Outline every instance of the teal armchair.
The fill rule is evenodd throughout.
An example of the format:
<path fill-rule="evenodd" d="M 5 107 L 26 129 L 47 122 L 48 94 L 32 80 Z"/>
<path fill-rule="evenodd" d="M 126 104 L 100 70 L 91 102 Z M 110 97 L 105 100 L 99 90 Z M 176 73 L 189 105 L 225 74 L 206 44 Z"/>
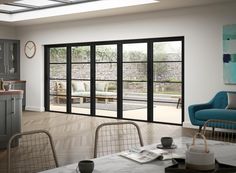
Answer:
<path fill-rule="evenodd" d="M 212 119 L 221 120 L 225 120 L 236 121 L 236 110 L 225 109 L 228 104 L 228 102 L 227 91 L 219 91 L 212 100 L 207 103 L 203 104 L 198 104 L 189 106 L 189 108 L 188 108 L 190 120 L 193 126 L 194 125 L 199 126 L 199 129 L 202 129 L 201 128 L 207 120 Z M 230 91 L 232 93 L 236 93 L 236 92 Z"/>

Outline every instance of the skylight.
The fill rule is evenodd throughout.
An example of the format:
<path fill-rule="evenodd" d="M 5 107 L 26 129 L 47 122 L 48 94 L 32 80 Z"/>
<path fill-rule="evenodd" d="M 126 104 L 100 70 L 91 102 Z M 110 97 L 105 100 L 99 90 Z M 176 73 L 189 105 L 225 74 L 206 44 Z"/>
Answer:
<path fill-rule="evenodd" d="M 0 4 L 0 10 L 14 12 L 15 11 L 27 9 L 28 8 L 23 7 L 15 6 L 10 5 Z"/>
<path fill-rule="evenodd" d="M 56 4 L 60 4 L 60 2 L 53 1 L 47 0 L 18 0 L 20 1 L 16 1 L 15 4 L 25 4 L 27 5 L 40 7 L 41 5 L 41 7 L 46 6 L 54 5 Z"/>
<path fill-rule="evenodd" d="M 104 10 L 111 9 L 141 5 L 155 3 L 160 2 L 156 0 L 15 0 L 15 2 L 9 3 L 0 4 L 0 21 L 13 22 L 27 20 L 43 18 L 59 16 L 66 15 L 77 14 L 91 12 Z"/>
<path fill-rule="evenodd" d="M 0 13 L 4 13 L 9 14 L 19 13 L 28 11 L 41 9 L 58 7 L 63 6 L 75 4 L 85 3 L 87 2 L 100 1 L 98 0 L 9 0 L 5 0 L 4 3 L 0 3 L 2 6 L 0 9 Z"/>

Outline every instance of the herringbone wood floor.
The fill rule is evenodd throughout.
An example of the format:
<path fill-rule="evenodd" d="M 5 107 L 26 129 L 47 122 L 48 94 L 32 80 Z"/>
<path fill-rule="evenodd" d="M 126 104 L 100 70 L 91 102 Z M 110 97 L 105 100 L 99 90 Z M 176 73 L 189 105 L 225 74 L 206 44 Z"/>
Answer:
<path fill-rule="evenodd" d="M 49 131 L 52 135 L 54 142 L 60 166 L 68 164 L 77 162 L 83 159 L 89 159 L 93 157 L 94 137 L 96 127 L 100 124 L 106 122 L 117 121 L 119 120 L 114 119 L 94 117 L 66 114 L 47 112 L 40 113 L 38 112 L 23 112 L 22 125 L 23 131 L 26 131 L 40 129 L 45 129 Z M 192 136 L 195 131 L 178 126 L 158 124 L 154 123 L 136 122 L 140 127 L 145 145 L 159 142 L 161 137 L 164 136 L 180 137 L 181 136 Z M 6 168 L 6 150 L 0 150 L 0 172 L 4 173 Z"/>

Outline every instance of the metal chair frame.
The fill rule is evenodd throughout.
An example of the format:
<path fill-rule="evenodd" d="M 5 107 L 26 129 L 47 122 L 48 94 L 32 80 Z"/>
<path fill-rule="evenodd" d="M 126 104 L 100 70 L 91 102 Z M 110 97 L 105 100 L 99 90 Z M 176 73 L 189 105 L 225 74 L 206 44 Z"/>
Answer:
<path fill-rule="evenodd" d="M 59 167 L 58 160 L 56 154 L 54 145 L 52 137 L 48 131 L 44 130 L 33 130 L 35 131 L 31 131 L 19 133 L 16 134 L 11 137 L 8 143 L 7 154 L 8 154 L 7 167 L 8 173 L 11 173 L 11 159 L 12 155 L 11 157 L 12 147 L 20 147 L 18 146 L 17 146 L 16 141 L 23 137 L 24 136 L 32 135 L 37 134 L 45 134 L 47 136 L 50 143 L 50 150 L 51 148 L 53 158 L 55 163 L 55 167 Z"/>
<path fill-rule="evenodd" d="M 236 143 L 236 121 L 221 120 L 211 119 L 207 121 L 206 121 L 203 127 L 202 134 L 206 136 L 206 138 L 216 140 L 228 142 Z M 210 134 L 208 129 L 209 127 L 213 129 L 212 130 Z"/>
<path fill-rule="evenodd" d="M 143 146 L 143 141 L 140 129 L 138 125 L 136 123 L 132 122 L 110 122 L 108 123 L 104 123 L 99 125 L 96 130 L 95 134 L 95 138 L 94 153 L 94 158 L 96 158 L 98 153 L 97 154 L 98 150 L 98 145 L 99 133 L 102 128 L 108 126 L 112 126 L 127 125 L 133 125 L 134 127 L 135 128 L 136 128 L 139 141 L 140 146 Z"/>

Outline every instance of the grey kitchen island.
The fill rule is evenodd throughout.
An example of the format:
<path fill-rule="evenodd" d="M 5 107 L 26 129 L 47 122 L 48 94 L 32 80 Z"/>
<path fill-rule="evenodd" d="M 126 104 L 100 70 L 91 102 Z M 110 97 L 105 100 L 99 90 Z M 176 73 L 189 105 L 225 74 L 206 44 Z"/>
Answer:
<path fill-rule="evenodd" d="M 21 125 L 22 109 L 22 105 L 23 91 L 21 90 L 10 90 L 8 91 L 0 90 L 0 149 L 5 148 L 7 147 L 8 141 L 12 135 L 17 133 L 21 132 Z"/>

